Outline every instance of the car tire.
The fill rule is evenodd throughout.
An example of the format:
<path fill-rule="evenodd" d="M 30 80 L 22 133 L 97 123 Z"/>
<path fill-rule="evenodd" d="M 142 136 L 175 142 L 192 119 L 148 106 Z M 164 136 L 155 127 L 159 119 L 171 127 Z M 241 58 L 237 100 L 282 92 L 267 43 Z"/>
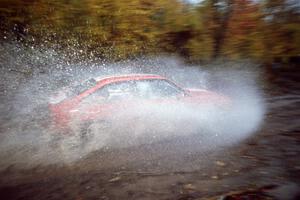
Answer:
<path fill-rule="evenodd" d="M 102 133 L 101 135 L 105 136 L 106 137 L 105 135 L 107 135 L 112 126 L 111 122 L 104 120 L 100 120 L 102 121 L 97 121 L 87 122 L 82 125 L 80 129 L 80 145 L 83 149 L 84 148 L 96 138 L 95 134 L 99 135 L 98 131 Z"/>

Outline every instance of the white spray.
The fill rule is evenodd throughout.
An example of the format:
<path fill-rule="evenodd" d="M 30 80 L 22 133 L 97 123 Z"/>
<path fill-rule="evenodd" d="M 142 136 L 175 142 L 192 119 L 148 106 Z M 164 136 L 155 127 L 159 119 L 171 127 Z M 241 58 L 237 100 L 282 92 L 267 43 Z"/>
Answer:
<path fill-rule="evenodd" d="M 262 93 L 258 86 L 257 71 L 246 70 L 242 67 L 236 68 L 239 64 L 232 68 L 228 68 L 222 64 L 216 64 L 214 68 L 204 68 L 200 66 L 186 66 L 179 59 L 171 57 L 158 57 L 113 63 L 102 62 L 98 63 L 84 63 L 74 64 L 70 63 L 63 69 L 52 69 L 42 74 L 35 75 L 23 82 L 13 94 L 14 98 L 2 105 L 11 105 L 14 109 L 8 113 L 12 117 L 8 120 L 3 120 L 0 146 L 1 152 L 1 167 L 6 167 L 12 164 L 19 164 L 23 167 L 39 164 L 66 163 L 71 163 L 83 158 L 92 152 L 107 149 L 127 148 L 141 145 L 167 141 L 175 143 L 188 138 L 198 141 L 187 147 L 189 151 L 198 150 L 217 149 L 218 147 L 236 144 L 249 137 L 258 130 L 263 120 L 265 109 Z M 130 73 L 150 73 L 162 75 L 187 88 L 201 88 L 215 91 L 228 96 L 232 102 L 230 108 L 225 111 L 211 107 L 201 107 L 193 108 L 183 105 L 174 107 L 170 106 L 143 105 L 137 109 L 142 116 L 132 123 L 132 116 L 136 114 L 136 110 L 130 109 L 117 114 L 108 128 L 96 123 L 89 128 L 93 138 L 84 148 L 80 147 L 81 140 L 76 123 L 73 128 L 75 135 L 60 135 L 49 126 L 47 104 L 54 91 L 63 86 L 79 80 L 102 75 L 126 74 Z"/>

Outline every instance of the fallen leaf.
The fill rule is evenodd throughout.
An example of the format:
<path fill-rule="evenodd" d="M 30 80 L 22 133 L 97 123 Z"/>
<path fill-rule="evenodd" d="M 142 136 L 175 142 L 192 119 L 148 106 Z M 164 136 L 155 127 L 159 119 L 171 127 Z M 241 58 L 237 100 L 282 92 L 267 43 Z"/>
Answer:
<path fill-rule="evenodd" d="M 192 184 L 187 184 L 183 186 L 184 189 L 189 190 L 196 190 L 196 187 Z"/>
<path fill-rule="evenodd" d="M 226 165 L 224 162 L 220 161 L 216 161 L 215 164 L 219 166 L 223 166 L 222 167 Z"/>
<path fill-rule="evenodd" d="M 109 180 L 109 182 L 115 182 L 120 180 L 121 178 L 122 177 L 119 176 L 115 177 Z"/>

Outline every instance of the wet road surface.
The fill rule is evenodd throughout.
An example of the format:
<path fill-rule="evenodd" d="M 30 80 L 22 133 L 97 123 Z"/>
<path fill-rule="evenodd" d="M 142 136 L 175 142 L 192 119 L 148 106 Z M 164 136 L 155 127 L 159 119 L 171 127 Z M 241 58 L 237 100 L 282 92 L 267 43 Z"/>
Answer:
<path fill-rule="evenodd" d="M 92 153 L 71 165 L 59 165 L 55 164 L 46 166 L 38 165 L 31 168 L 21 169 L 12 165 L 0 171 L 0 199 L 76 199 L 80 200 L 89 199 L 210 199 L 216 199 L 225 194 L 236 191 L 255 191 L 250 194 L 251 199 L 299 199 L 300 161 L 300 83 L 300 73 L 294 70 L 278 70 L 271 76 L 267 78 L 268 82 L 265 87 L 268 112 L 262 128 L 255 134 L 241 143 L 229 147 L 203 151 L 199 148 L 189 152 L 190 146 L 202 146 L 195 145 L 195 140 L 187 138 L 181 143 L 174 144 L 170 141 L 149 145 L 144 145 L 121 149 L 107 150 L 100 150 Z"/>

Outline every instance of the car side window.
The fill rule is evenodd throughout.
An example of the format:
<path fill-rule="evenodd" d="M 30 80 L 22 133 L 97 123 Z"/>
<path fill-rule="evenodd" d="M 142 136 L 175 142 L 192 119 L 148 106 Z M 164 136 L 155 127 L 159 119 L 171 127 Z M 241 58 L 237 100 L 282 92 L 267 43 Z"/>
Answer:
<path fill-rule="evenodd" d="M 136 90 L 135 83 L 132 81 L 125 81 L 123 82 L 119 82 L 106 85 L 99 89 L 94 92 L 82 100 L 81 104 L 88 105 L 86 104 L 91 104 L 91 105 L 108 102 L 117 101 L 119 100 L 130 99 L 136 96 Z"/>
<path fill-rule="evenodd" d="M 111 84 L 106 86 L 106 87 L 108 94 L 108 101 L 115 101 L 119 100 L 130 99 L 136 96 L 136 90 L 135 83 L 132 81 L 123 81 L 125 82 L 120 82 Z"/>
<path fill-rule="evenodd" d="M 135 98 L 144 98 L 148 99 L 164 97 L 173 97 L 179 95 L 183 93 L 177 86 L 172 84 L 167 81 L 163 80 L 136 80 L 134 81 L 126 81 L 118 82 L 106 85 L 99 89 L 94 92 L 85 98 L 82 102 L 83 105 L 92 105 L 109 102 L 112 102 L 120 100 L 127 100 Z"/>

